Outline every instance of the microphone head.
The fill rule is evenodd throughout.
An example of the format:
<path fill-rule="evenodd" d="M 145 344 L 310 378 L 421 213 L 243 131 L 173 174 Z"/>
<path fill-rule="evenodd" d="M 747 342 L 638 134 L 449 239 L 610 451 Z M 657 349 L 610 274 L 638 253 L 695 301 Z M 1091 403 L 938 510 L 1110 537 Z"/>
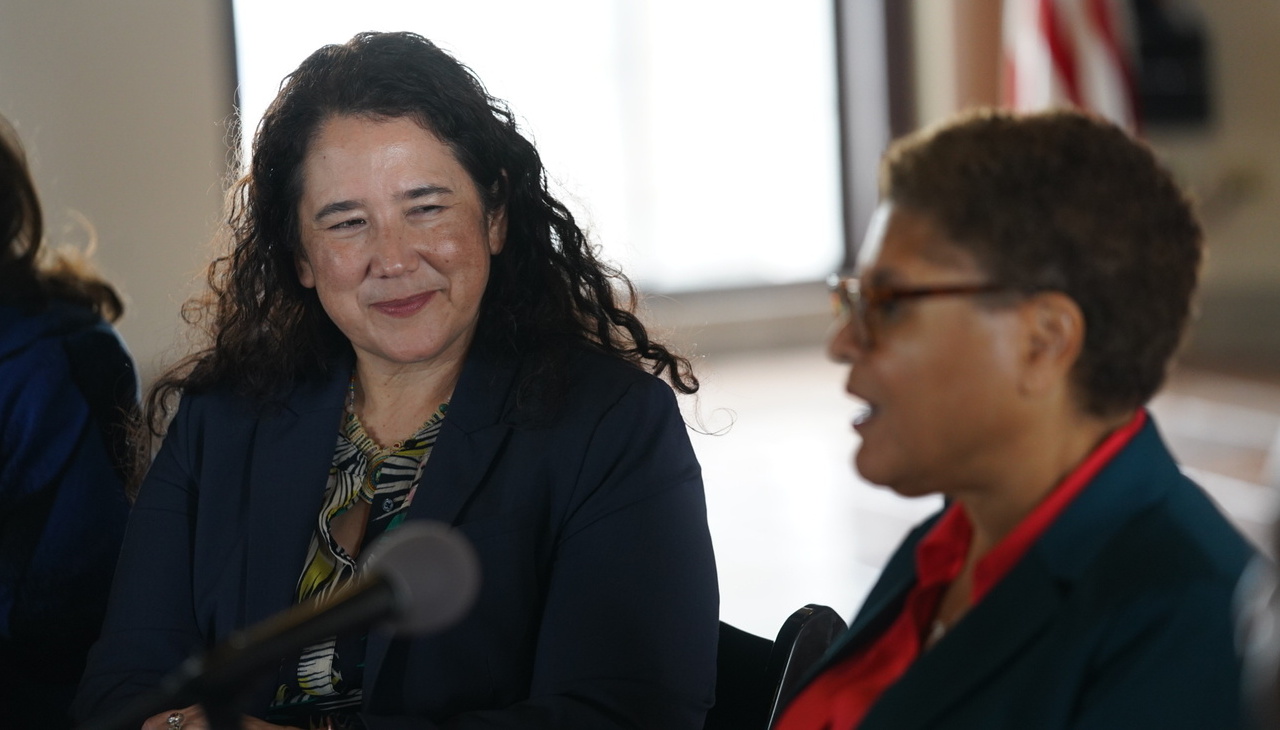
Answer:
<path fill-rule="evenodd" d="M 462 619 L 474 603 L 480 587 L 480 562 L 472 546 L 460 532 L 441 522 L 414 520 L 405 522 L 376 540 L 363 552 L 361 571 L 367 579 L 381 579 L 391 586 L 396 597 L 397 611 L 382 625 L 400 635 L 423 635 L 444 629 Z"/>

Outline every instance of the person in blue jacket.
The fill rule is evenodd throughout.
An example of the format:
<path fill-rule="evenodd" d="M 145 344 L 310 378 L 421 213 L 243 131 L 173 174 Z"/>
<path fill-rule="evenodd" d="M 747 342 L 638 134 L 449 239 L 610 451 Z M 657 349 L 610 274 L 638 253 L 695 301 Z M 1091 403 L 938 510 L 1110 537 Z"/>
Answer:
<path fill-rule="evenodd" d="M 133 361 L 110 323 L 122 314 L 121 300 L 112 286 L 93 272 L 83 254 L 45 249 L 41 206 L 19 139 L 7 122 L 0 118 L 0 717 L 6 727 L 70 728 L 68 709 L 88 651 L 99 631 L 128 510 L 124 487 L 128 419 L 137 406 L 138 384 Z"/>
<path fill-rule="evenodd" d="M 342 631 L 294 652 L 240 688 L 244 727 L 698 729 L 712 700 L 718 627 L 718 591 L 700 473 L 673 391 L 692 394 L 698 386 L 687 361 L 652 340 L 631 309 L 631 284 L 600 261 L 566 208 L 549 194 L 538 154 L 506 110 L 465 67 L 423 37 L 408 33 L 365 33 L 313 53 L 286 80 L 256 131 L 249 170 L 231 192 L 230 250 L 210 267 L 210 290 L 198 312 L 208 345 L 159 381 L 146 402 L 157 431 L 174 396 L 181 399 L 134 505 L 102 637 L 92 653 L 75 708 L 80 718 L 100 718 L 143 697 L 189 656 L 308 599 L 327 596 L 358 574 L 361 551 L 405 521 L 432 520 L 456 526 L 479 554 L 482 585 L 474 609 L 454 627 L 421 638 L 395 637 L 379 630 Z M 208 728 L 206 705 L 165 706 L 138 720 L 144 728 Z"/>
<path fill-rule="evenodd" d="M 1189 202 L 1149 148 L 1109 122 L 1071 110 L 1024 115 L 982 109 L 899 140 L 886 152 L 881 170 L 882 203 L 857 258 L 857 270 L 834 284 L 843 313 L 828 343 L 832 358 L 849 366 L 846 390 L 867 405 L 853 425 L 860 437 L 855 466 L 864 478 L 906 496 L 944 494 L 944 510 L 911 532 L 890 560 L 851 625 L 785 709 L 776 730 L 1148 728 L 1225 729 L 1242 726 L 1241 661 L 1234 639 L 1233 598 L 1253 550 L 1199 487 L 1181 473 L 1144 405 L 1159 389 L 1189 319 L 1202 251 L 1202 231 Z"/>

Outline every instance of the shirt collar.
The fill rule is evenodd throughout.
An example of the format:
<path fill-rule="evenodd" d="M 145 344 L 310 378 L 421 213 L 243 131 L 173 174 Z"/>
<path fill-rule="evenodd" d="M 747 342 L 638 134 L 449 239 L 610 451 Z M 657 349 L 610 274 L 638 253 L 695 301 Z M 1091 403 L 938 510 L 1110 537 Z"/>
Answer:
<path fill-rule="evenodd" d="M 1096 476 L 1133 438 L 1142 428 L 1148 417 L 1145 409 L 1139 409 L 1127 423 L 1111 433 L 1040 502 L 1016 527 L 979 560 L 975 568 L 972 600 L 975 604 L 1008 573 L 1034 543 Z M 940 520 L 918 545 L 916 552 L 917 581 L 921 587 L 946 584 L 955 579 L 962 569 L 972 538 L 972 525 L 966 513 L 959 504 L 952 504 Z"/>

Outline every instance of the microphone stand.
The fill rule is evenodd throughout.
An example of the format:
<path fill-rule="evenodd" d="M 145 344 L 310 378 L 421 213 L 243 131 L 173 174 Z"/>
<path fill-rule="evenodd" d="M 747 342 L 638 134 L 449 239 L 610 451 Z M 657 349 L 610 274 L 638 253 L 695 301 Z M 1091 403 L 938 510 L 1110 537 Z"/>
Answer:
<path fill-rule="evenodd" d="M 172 708 L 198 704 L 203 708 L 212 730 L 240 730 L 237 701 L 249 682 L 264 671 L 278 667 L 281 658 L 298 649 L 335 634 L 367 627 L 385 618 L 397 605 L 396 588 L 384 581 L 373 581 L 365 585 L 350 584 L 332 595 L 332 608 L 318 614 L 307 612 L 287 612 L 230 636 L 225 641 L 204 654 L 192 656 L 162 681 L 155 692 L 138 698 L 107 718 L 86 723 L 78 730 L 133 730 L 146 718 Z M 368 594 L 367 600 L 343 601 L 346 594 L 358 592 Z"/>
<path fill-rule="evenodd" d="M 480 581 L 479 560 L 470 544 L 443 525 L 426 521 L 406 524 L 372 544 L 364 558 L 369 577 L 346 584 L 326 599 L 316 599 L 233 634 L 205 653 L 193 655 L 160 681 L 155 690 L 135 698 L 106 718 L 94 718 L 78 730 L 134 730 L 147 718 L 173 708 L 201 704 L 212 730 L 239 730 L 239 704 L 255 677 L 278 668 L 283 657 L 332 635 L 361 630 L 394 617 L 390 628 L 407 635 L 420 635 L 441 629 L 460 619 L 476 599 Z"/>

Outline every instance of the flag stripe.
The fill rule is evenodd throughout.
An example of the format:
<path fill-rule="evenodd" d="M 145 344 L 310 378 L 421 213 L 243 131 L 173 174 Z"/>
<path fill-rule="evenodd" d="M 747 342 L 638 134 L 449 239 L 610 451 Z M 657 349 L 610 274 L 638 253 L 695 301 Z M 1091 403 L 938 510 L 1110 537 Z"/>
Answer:
<path fill-rule="evenodd" d="M 1070 101 L 1079 106 L 1083 105 L 1078 68 L 1074 45 L 1065 30 L 1063 21 L 1053 0 L 1039 0 L 1039 24 L 1053 62 L 1053 67 L 1061 81 Z"/>
<path fill-rule="evenodd" d="M 1136 126 L 1138 115 L 1138 102 L 1134 69 L 1131 60 L 1132 49 L 1125 46 L 1121 41 L 1120 31 L 1117 27 L 1118 11 L 1114 0 L 1088 0 L 1088 11 L 1098 35 L 1106 49 L 1111 63 L 1117 71 L 1122 85 L 1122 91 L 1130 113 L 1129 123 Z"/>
<path fill-rule="evenodd" d="M 1096 112 L 1132 130 L 1138 127 L 1133 27 L 1120 0 L 1004 0 L 1002 82 L 1001 86 L 1003 102 L 1017 110 L 1032 110 L 1060 106 L 1071 106 Z"/>

